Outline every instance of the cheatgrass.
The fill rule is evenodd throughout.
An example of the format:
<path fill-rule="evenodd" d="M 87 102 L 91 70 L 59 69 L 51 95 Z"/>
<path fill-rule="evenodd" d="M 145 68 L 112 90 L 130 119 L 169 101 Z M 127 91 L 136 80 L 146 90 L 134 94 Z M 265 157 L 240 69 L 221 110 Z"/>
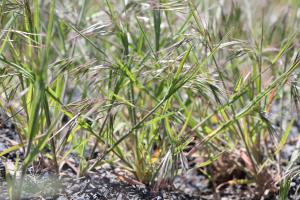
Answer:
<path fill-rule="evenodd" d="M 244 163 L 242 167 L 251 183 L 255 181 L 261 196 L 266 189 L 274 190 L 274 183 L 283 180 L 279 192 L 282 199 L 286 197 L 290 186 L 289 175 L 292 169 L 280 166 L 280 153 L 288 139 L 295 119 L 299 113 L 299 21 L 299 0 L 284 1 L 280 0 L 266 1 L 152 0 L 147 1 L 85 0 L 76 1 L 66 0 L 1 0 L 0 6 L 0 107 L 10 115 L 19 132 L 19 143 L 0 153 L 1 157 L 14 150 L 23 150 L 25 157 L 20 169 L 23 177 L 27 169 L 37 159 L 48 159 L 55 172 L 59 173 L 61 164 L 75 154 L 79 158 L 78 177 L 107 163 L 120 167 L 130 172 L 139 181 L 157 189 L 162 183 L 191 168 L 188 161 L 191 156 L 199 156 L 202 161 L 192 167 L 202 170 L 218 161 L 223 156 L 238 153 Z M 269 165 L 279 164 L 281 179 L 277 179 L 268 172 Z M 19 199 L 22 192 L 11 192 L 12 199 Z M 207 172 L 209 177 L 215 176 Z M 23 187 L 21 181 L 18 188 Z"/>

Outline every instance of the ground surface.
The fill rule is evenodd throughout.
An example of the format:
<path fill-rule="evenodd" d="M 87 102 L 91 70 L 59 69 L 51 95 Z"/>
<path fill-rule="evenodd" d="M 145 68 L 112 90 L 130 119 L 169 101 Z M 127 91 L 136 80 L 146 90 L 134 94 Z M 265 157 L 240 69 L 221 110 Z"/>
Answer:
<path fill-rule="evenodd" d="M 108 165 L 106 165 L 80 178 L 76 174 L 72 168 L 67 165 L 61 169 L 59 176 L 40 163 L 29 168 L 28 173 L 25 179 L 23 190 L 23 199 L 57 199 L 61 200 L 72 199 L 162 199 L 219 199 L 225 200 L 236 199 L 256 199 L 255 194 L 255 185 L 224 184 L 215 189 L 207 177 L 202 174 L 197 170 L 191 170 L 184 174 L 176 177 L 173 181 L 173 187 L 159 191 L 154 191 L 144 185 L 136 183 L 133 178 L 120 169 L 114 168 Z M 16 128 L 7 115 L 2 112 L 0 120 L 0 153 L 18 142 L 18 136 Z M 18 156 L 22 163 L 23 154 L 21 149 L 4 155 L 1 159 L 0 167 L 1 169 L 1 195 L 0 199 L 8 199 L 7 186 L 4 170 L 9 171 L 13 174 L 15 163 Z M 283 165 L 289 159 L 291 155 L 297 148 L 297 142 L 299 146 L 299 141 L 296 135 L 286 146 L 283 151 Z M 290 191 L 290 199 L 297 199 L 299 179 L 297 177 L 292 180 L 292 187 Z M 277 199 L 276 194 L 266 194 L 264 199 Z M 298 124 L 296 122 L 294 131 L 296 132 L 298 128 Z"/>

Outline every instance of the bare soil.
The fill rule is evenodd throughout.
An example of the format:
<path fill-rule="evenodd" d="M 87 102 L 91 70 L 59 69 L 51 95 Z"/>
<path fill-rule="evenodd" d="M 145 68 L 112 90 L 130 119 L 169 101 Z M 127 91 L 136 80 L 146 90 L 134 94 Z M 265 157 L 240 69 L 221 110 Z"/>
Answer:
<path fill-rule="evenodd" d="M 47 165 L 47 160 L 41 157 L 41 161 L 33 164 L 28 170 L 24 183 L 22 195 L 22 199 L 56 199 L 60 200 L 75 199 L 119 199 L 149 199 L 153 200 L 166 199 L 205 199 L 209 200 L 218 199 L 226 200 L 239 199 L 278 199 L 278 192 L 266 191 L 262 198 L 258 198 L 257 193 L 257 186 L 254 184 L 233 184 L 228 180 L 224 180 L 216 185 L 216 181 L 211 180 L 197 169 L 191 170 L 186 173 L 174 178 L 170 184 L 170 187 L 166 187 L 159 191 L 155 191 L 150 187 L 139 183 L 122 169 L 115 168 L 107 164 L 89 173 L 82 177 L 78 177 L 76 171 L 76 157 L 73 164 L 67 163 L 61 168 L 60 174 L 55 174 Z M 5 154 L 0 160 L 0 199 L 8 199 L 7 177 L 5 177 L 5 170 L 12 174 L 18 158 L 21 165 L 23 157 L 22 149 Z M 18 143 L 19 141 L 16 127 L 4 112 L 0 112 L 0 152 Z M 300 138 L 294 135 L 286 146 L 282 152 L 282 158 L 281 162 L 282 166 L 286 166 Z M 300 199 L 298 188 L 300 180 L 297 176 L 292 181 L 289 196 L 290 199 Z M 295 131 L 299 131 L 299 124 L 295 123 Z M 239 178 L 247 178 L 245 174 L 239 174 Z M 233 172 L 236 175 L 240 172 Z M 298 166 L 300 161 L 297 161 Z"/>

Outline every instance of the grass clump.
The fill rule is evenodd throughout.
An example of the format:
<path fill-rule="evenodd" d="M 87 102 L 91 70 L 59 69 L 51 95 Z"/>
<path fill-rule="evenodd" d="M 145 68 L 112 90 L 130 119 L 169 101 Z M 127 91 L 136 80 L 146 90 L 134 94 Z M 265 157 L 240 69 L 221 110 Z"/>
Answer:
<path fill-rule="evenodd" d="M 64 162 L 75 153 L 79 158 L 78 177 L 107 163 L 121 167 L 131 172 L 136 180 L 157 189 L 180 173 L 195 167 L 208 175 L 213 182 L 220 185 L 233 180 L 232 175 L 226 168 L 242 171 L 246 176 L 233 178 L 238 183 L 256 182 L 258 196 L 263 196 L 266 191 L 278 192 L 275 182 L 280 182 L 281 178 L 270 172 L 270 165 L 279 165 L 278 174 L 284 177 L 284 168 L 280 164 L 280 153 L 288 139 L 292 124 L 287 123 L 295 118 L 299 107 L 299 29 L 299 1 L 272 1 L 269 5 L 255 1 L 182 1 L 160 0 L 146 1 L 68 1 L 55 0 L 48 1 L 30 0 L 19 1 L 4 0 L 0 4 L 0 41 L 0 71 L 1 87 L 0 106 L 8 112 L 19 130 L 19 144 L 1 153 L 1 156 L 18 149 L 24 152 L 25 157 L 22 166 L 22 177 L 33 162 L 39 159 L 47 159 L 54 170 L 58 174 Z M 284 179 L 280 192 L 280 196 L 286 196 L 290 181 Z M 201 161 L 192 166 L 189 160 L 197 156 Z M 289 117 L 285 109 L 285 102 L 291 102 Z M 22 194 L 12 193 L 15 200 Z M 275 119 L 280 121 L 275 128 Z"/>

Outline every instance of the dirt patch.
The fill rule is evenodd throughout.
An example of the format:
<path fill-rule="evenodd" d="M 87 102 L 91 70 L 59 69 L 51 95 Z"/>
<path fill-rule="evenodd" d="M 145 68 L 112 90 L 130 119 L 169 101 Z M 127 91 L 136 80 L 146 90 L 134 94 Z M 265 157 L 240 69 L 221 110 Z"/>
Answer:
<path fill-rule="evenodd" d="M 115 168 L 106 164 L 94 171 L 88 173 L 82 177 L 78 177 L 72 168 L 67 166 L 62 168 L 59 175 L 56 174 L 47 167 L 45 162 L 35 162 L 29 169 L 25 177 L 23 186 L 22 199 L 57 199 L 61 200 L 74 199 L 171 199 L 220 199 L 224 200 L 228 199 L 257 199 L 257 185 L 249 183 L 245 184 L 231 181 L 237 178 L 247 178 L 245 174 L 241 174 L 233 170 L 230 178 L 227 180 L 224 174 L 220 174 L 224 180 L 220 182 L 220 178 L 217 183 L 201 172 L 196 169 L 190 170 L 185 174 L 175 177 L 170 188 L 154 192 L 151 187 L 140 184 L 135 184 L 134 179 L 122 171 L 122 169 Z M 8 199 L 8 185 L 5 179 L 5 170 L 12 174 L 13 167 L 17 158 L 20 158 L 20 166 L 23 158 L 23 150 L 17 150 L 4 155 L 0 160 L 1 183 L 0 185 L 1 199 Z M 1 113 L 0 140 L 0 152 L 19 142 L 16 128 L 7 115 Z M 294 138 L 285 147 L 282 152 L 282 159 L 281 164 L 286 167 L 299 140 Z M 291 188 L 289 191 L 289 198 L 294 199 L 299 198 L 298 186 L 300 182 L 299 177 L 294 177 L 291 182 Z M 274 192 L 266 191 L 262 199 L 276 199 L 278 196 L 278 192 Z M 225 171 L 230 171 L 232 166 L 227 166 Z M 221 159 L 216 167 L 222 165 L 222 159 Z M 296 165 L 300 165 L 300 161 L 296 161 Z M 218 169 L 214 168 L 215 173 L 218 173 Z M 232 156 L 227 154 L 228 158 Z"/>

